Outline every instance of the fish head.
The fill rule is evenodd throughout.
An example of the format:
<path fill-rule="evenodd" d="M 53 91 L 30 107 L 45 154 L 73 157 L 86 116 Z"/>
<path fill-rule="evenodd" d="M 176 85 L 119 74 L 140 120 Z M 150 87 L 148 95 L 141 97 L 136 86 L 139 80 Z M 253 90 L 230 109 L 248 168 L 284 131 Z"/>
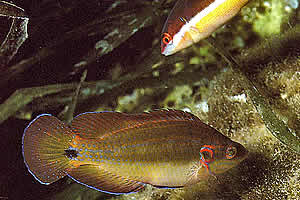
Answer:
<path fill-rule="evenodd" d="M 177 52 L 190 46 L 194 43 L 192 37 L 190 36 L 192 35 L 187 32 L 183 34 L 179 35 L 178 34 L 172 35 L 172 34 L 168 32 L 164 32 L 162 33 L 161 42 L 161 53 L 166 56 L 168 56 L 176 53 Z"/>
<path fill-rule="evenodd" d="M 200 150 L 200 161 L 201 163 L 209 174 L 219 174 L 223 173 L 239 164 L 241 162 L 246 158 L 248 153 L 247 149 L 240 144 L 232 141 L 228 144 L 218 145 L 204 145 Z"/>
<path fill-rule="evenodd" d="M 187 1 L 186 1 L 181 0 L 177 1 L 174 7 L 170 13 L 166 21 L 162 30 L 161 39 L 161 53 L 166 56 L 172 55 L 181 50 L 192 45 L 195 41 L 193 39 L 191 32 L 189 31 L 191 28 L 188 22 L 189 18 L 187 14 L 191 14 L 191 15 L 195 14 L 194 12 L 190 12 L 192 8 L 193 5 L 186 5 L 192 3 Z"/>
<path fill-rule="evenodd" d="M 161 52 L 162 54 L 168 56 L 166 55 L 171 55 L 172 53 L 170 52 L 174 51 L 175 47 L 175 45 L 173 43 L 173 36 L 169 34 L 171 33 L 165 32 L 163 32 L 161 38 Z"/>
<path fill-rule="evenodd" d="M 218 27 L 219 27 L 220 23 L 214 23 L 218 20 L 207 20 L 201 21 L 202 18 L 207 15 L 207 9 L 210 5 L 216 1 L 182 0 L 178 0 L 173 8 L 170 13 L 165 23 L 162 31 L 161 46 L 161 53 L 166 56 L 171 55 L 194 44 L 207 37 Z"/>

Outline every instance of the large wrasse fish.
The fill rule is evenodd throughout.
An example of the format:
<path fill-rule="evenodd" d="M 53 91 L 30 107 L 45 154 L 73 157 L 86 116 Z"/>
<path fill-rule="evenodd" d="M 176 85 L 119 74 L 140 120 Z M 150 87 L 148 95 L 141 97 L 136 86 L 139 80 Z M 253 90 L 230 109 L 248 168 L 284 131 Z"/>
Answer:
<path fill-rule="evenodd" d="M 169 15 L 162 30 L 161 49 L 162 54 L 167 55 L 165 56 L 171 55 L 207 37 L 219 27 L 236 15 L 244 5 L 246 5 L 249 0 L 178 0 Z"/>
<path fill-rule="evenodd" d="M 115 194 L 128 193 L 138 191 L 148 184 L 158 187 L 176 188 L 193 184 L 214 174 L 222 173 L 244 160 L 248 152 L 241 144 L 234 142 L 211 127 L 203 123 L 195 116 L 186 112 L 175 110 L 164 110 L 147 113 L 137 114 L 128 114 L 116 112 L 84 113 L 76 116 L 69 126 L 55 117 L 47 114 L 40 115 L 30 123 L 23 133 L 23 151 L 24 161 L 30 173 L 42 184 L 50 184 L 67 175 L 79 183 L 100 191 Z"/>

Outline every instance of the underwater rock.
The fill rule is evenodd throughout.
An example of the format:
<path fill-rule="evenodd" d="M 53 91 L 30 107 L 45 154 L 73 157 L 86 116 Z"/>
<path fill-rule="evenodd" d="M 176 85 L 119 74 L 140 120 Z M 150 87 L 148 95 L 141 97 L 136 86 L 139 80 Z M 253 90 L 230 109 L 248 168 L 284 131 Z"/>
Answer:
<path fill-rule="evenodd" d="M 264 85 L 264 88 L 269 97 L 272 97 L 272 104 L 274 108 L 280 116 L 292 129 L 297 130 L 295 133 L 300 137 L 300 74 L 300 60 L 296 58 L 287 58 L 284 62 L 280 63 L 271 63 L 261 72 L 257 78 L 261 85 Z"/>

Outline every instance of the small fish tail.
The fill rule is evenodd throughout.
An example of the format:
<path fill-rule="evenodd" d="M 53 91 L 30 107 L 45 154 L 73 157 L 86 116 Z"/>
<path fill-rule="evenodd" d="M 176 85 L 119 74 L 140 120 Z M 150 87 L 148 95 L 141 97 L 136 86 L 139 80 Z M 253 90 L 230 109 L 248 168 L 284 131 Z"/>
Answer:
<path fill-rule="evenodd" d="M 70 157 L 68 157 L 67 152 L 71 147 L 72 137 L 72 133 L 70 128 L 65 124 L 61 121 L 55 117 L 47 114 L 43 114 L 34 119 L 27 127 L 24 132 L 22 141 L 23 147 L 23 153 L 24 161 L 29 171 L 40 183 L 45 184 L 49 184 L 56 181 L 61 178 L 67 175 L 67 171 L 72 167 Z"/>

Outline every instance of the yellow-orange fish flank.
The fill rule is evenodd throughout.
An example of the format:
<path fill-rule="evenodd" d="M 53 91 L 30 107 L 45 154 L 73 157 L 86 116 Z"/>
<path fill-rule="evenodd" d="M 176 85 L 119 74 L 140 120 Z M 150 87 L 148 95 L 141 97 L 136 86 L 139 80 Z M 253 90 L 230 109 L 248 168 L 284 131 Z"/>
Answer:
<path fill-rule="evenodd" d="M 163 110 L 148 113 L 136 114 L 129 114 L 114 112 L 84 113 L 74 118 L 70 125 L 66 125 L 55 117 L 47 114 L 40 115 L 30 123 L 23 133 L 23 154 L 25 163 L 31 173 L 40 183 L 49 184 L 67 175 L 79 183 L 104 192 L 116 194 L 134 192 L 143 188 L 146 183 L 159 187 L 168 187 L 172 188 L 181 187 L 196 183 L 210 175 L 222 173 L 244 160 L 248 151 L 241 145 L 231 140 L 211 127 L 203 123 L 195 116 L 186 112 L 175 110 Z"/>
<path fill-rule="evenodd" d="M 166 22 L 162 31 L 161 48 L 162 54 L 166 55 L 171 55 L 207 37 L 218 28 L 238 13 L 240 10 L 249 0 L 178 0 L 171 12 Z"/>

